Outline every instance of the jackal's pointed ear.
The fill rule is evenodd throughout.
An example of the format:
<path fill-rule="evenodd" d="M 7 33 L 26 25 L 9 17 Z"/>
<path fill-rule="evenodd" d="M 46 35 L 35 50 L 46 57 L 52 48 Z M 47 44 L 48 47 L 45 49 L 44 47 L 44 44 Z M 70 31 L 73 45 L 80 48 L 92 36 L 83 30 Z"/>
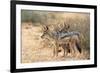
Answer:
<path fill-rule="evenodd" d="M 43 30 L 42 28 L 42 30 L 45 32 L 49 29 L 47 25 L 42 25 Z"/>
<path fill-rule="evenodd" d="M 69 23 L 68 25 L 67 22 L 65 22 L 63 23 L 64 27 L 63 28 L 64 30 L 68 30 L 70 27 Z"/>
<path fill-rule="evenodd" d="M 68 28 L 69 30 L 70 26 L 68 23 Z"/>

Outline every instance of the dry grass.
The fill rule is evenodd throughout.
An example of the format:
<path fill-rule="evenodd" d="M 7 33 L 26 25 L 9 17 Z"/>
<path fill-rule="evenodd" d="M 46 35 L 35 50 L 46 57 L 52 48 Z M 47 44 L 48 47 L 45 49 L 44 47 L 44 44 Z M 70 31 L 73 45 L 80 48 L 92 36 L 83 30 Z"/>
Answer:
<path fill-rule="evenodd" d="M 54 61 L 69 60 L 82 60 L 89 59 L 89 51 L 84 49 L 83 49 L 81 54 L 80 55 L 77 51 L 75 54 L 69 54 L 65 57 L 63 57 L 63 49 L 60 50 L 62 51 L 58 53 L 58 57 L 54 57 L 53 55 L 53 51 L 54 47 L 51 43 L 52 43 L 52 41 L 44 40 L 46 39 L 41 39 L 40 35 L 41 36 L 43 34 L 41 26 L 32 26 L 32 23 L 23 23 L 22 26 L 22 63 L 27 63 L 38 62 L 43 61 L 41 62 L 46 61 Z"/>

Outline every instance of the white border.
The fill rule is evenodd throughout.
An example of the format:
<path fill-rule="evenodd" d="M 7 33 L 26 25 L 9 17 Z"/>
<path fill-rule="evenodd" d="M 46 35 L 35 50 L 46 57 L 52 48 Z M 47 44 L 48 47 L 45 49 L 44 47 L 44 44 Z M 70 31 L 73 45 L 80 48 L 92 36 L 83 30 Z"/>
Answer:
<path fill-rule="evenodd" d="M 28 5 L 16 5 L 16 68 L 18 69 L 29 68 L 33 68 L 46 67 L 61 66 L 66 66 L 79 65 L 83 65 L 94 64 L 94 10 L 92 9 L 76 8 L 64 7 L 56 7 L 46 6 L 42 6 Z M 63 11 L 78 12 L 89 12 L 90 14 L 90 41 L 91 39 L 90 46 L 90 50 L 91 48 L 90 53 L 90 60 L 86 60 L 74 61 L 69 61 L 65 62 L 67 61 L 52 62 L 42 62 L 36 63 L 22 64 L 21 61 L 21 50 L 20 46 L 21 46 L 20 38 L 22 37 L 20 35 L 21 31 L 20 33 L 21 29 L 20 31 L 21 27 L 21 9 L 34 10 L 40 10 L 55 11 Z"/>

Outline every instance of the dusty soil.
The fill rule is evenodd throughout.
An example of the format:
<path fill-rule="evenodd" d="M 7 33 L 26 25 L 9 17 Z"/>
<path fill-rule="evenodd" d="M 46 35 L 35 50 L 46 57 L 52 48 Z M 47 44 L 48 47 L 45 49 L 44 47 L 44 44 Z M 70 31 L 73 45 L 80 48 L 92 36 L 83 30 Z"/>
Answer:
<path fill-rule="evenodd" d="M 22 41 L 22 47 L 21 45 L 22 49 L 22 53 L 21 51 L 22 60 L 21 58 L 22 63 L 30 63 L 34 62 L 49 61 L 57 61 L 66 60 L 64 61 L 73 60 L 84 60 L 89 59 L 90 56 L 88 55 L 90 54 L 89 51 L 85 50 L 84 51 L 83 49 L 81 54 L 76 52 L 75 54 L 68 54 L 65 58 L 63 55 L 63 50 L 59 52 L 57 57 L 54 57 L 53 54 L 53 49 L 54 49 L 53 45 L 50 44 L 52 41 L 45 40 L 40 37 L 43 33 L 42 34 L 42 30 L 41 26 L 39 27 L 30 25 L 26 23 L 24 23 L 22 24 L 22 28 L 21 33 L 22 33 L 21 37 L 22 37 L 21 43 Z"/>

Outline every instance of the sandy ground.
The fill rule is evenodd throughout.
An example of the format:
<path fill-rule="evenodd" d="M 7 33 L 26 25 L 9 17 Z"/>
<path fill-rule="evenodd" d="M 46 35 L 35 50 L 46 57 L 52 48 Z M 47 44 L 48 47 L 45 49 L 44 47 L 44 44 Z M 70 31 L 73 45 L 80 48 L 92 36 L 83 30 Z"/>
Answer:
<path fill-rule="evenodd" d="M 42 30 L 41 27 L 34 26 L 30 25 L 27 25 L 27 23 L 23 23 L 25 24 L 22 24 L 22 32 L 21 30 L 22 36 L 22 41 L 21 39 L 22 43 L 22 50 L 21 55 L 22 53 L 21 57 L 22 55 L 22 60 L 21 58 L 22 63 L 30 63 L 34 62 L 49 61 L 60 61 L 64 60 L 62 61 L 75 60 L 84 60 L 89 59 L 89 51 L 83 50 L 82 49 L 82 53 L 81 54 L 77 53 L 73 55 L 72 54 L 68 54 L 65 58 L 63 55 L 63 51 L 59 52 L 57 57 L 54 57 L 53 54 L 53 48 L 54 48 L 50 43 L 50 41 L 44 40 L 40 38 L 42 37 L 40 37 L 43 33 L 40 31 Z"/>

